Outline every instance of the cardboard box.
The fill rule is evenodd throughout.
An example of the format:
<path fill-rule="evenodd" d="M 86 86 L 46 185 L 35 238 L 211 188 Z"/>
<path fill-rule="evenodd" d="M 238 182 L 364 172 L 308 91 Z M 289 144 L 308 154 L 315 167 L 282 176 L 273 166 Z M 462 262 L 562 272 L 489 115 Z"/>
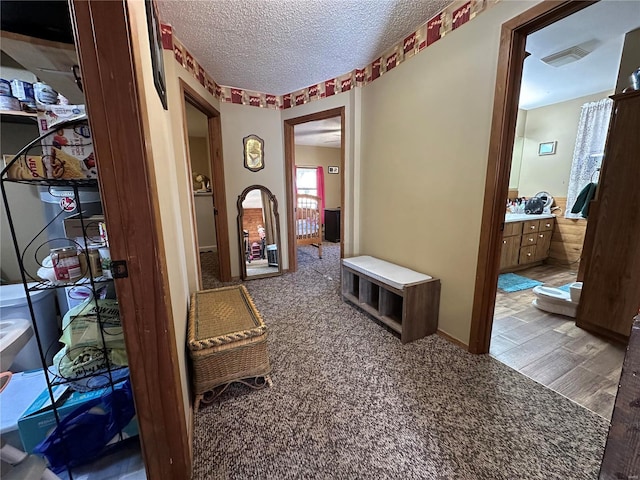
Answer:
<path fill-rule="evenodd" d="M 83 118 L 85 114 L 85 105 L 45 105 L 38 108 L 38 125 L 41 134 L 56 131 L 42 140 L 43 158 L 47 173 L 47 177 L 53 179 L 86 179 L 97 178 L 97 170 L 94 158 L 92 136 L 87 122 L 79 123 L 71 128 L 58 129 L 57 126 L 68 121 Z"/>
<path fill-rule="evenodd" d="M 53 431 L 56 426 L 55 416 L 52 408 L 48 390 L 45 389 L 27 409 L 18 421 L 18 429 L 25 453 L 33 453 L 33 449 Z M 110 387 L 83 393 L 72 391 L 66 386 L 59 386 L 52 387 L 55 393 L 54 397 L 59 404 L 58 411 L 61 420 L 80 406 L 89 401 L 100 397 L 111 389 Z M 123 430 L 123 437 L 128 438 L 139 434 L 136 416 L 131 421 Z"/>
<path fill-rule="evenodd" d="M 18 429 L 18 420 L 46 387 L 46 383 L 43 369 L 37 369 L 35 370 L 13 373 L 11 379 L 7 384 L 1 395 L 4 400 L 0 400 L 0 437 L 10 445 L 20 450 L 24 449 L 23 448 Z"/>
<path fill-rule="evenodd" d="M 81 222 L 79 213 L 65 218 L 63 222 L 66 237 L 69 238 L 85 237 L 90 241 L 94 243 L 101 243 L 99 224 L 105 222 L 104 215 L 95 215 L 83 218 Z M 83 231 L 82 222 L 84 222 L 85 231 Z"/>
<path fill-rule="evenodd" d="M 7 172 L 7 178 L 12 179 L 21 179 L 26 180 L 43 179 L 47 178 L 42 157 L 31 155 L 21 155 L 20 157 Z M 3 155 L 4 166 L 6 167 L 13 159 L 16 155 L 7 155 Z"/>

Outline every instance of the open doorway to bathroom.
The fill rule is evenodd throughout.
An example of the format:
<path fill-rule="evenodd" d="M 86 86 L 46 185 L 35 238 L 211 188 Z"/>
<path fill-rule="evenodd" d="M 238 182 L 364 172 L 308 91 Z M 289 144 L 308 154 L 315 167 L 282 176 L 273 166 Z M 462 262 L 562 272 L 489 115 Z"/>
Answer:
<path fill-rule="evenodd" d="M 599 2 L 526 36 L 527 55 L 523 68 L 510 174 L 508 198 L 504 199 L 506 210 L 501 240 L 500 265 L 489 351 L 493 357 L 609 420 L 613 409 L 624 353 L 624 345 L 578 327 L 575 320 L 580 294 L 581 258 L 588 218 L 589 195 L 595 190 L 602 162 L 612 102 L 608 97 L 618 91 L 620 59 L 629 39 L 640 26 L 635 5 L 616 2 Z"/>
<path fill-rule="evenodd" d="M 299 262 L 318 262 L 324 266 L 323 273 L 339 277 L 339 260 L 343 255 L 343 238 L 342 234 L 344 222 L 342 207 L 344 203 L 344 108 L 342 107 L 285 121 L 285 167 L 287 175 L 287 199 L 290 206 L 288 222 L 289 270 L 296 271 Z M 328 268 L 335 268 L 335 273 L 329 273 Z"/>

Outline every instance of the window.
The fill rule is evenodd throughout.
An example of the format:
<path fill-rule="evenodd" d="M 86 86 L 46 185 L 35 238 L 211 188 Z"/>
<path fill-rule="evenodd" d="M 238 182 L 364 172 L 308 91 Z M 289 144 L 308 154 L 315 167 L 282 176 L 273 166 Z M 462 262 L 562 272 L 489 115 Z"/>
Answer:
<path fill-rule="evenodd" d="M 296 167 L 296 179 L 297 193 L 318 196 L 317 181 L 317 168 L 300 167 Z"/>

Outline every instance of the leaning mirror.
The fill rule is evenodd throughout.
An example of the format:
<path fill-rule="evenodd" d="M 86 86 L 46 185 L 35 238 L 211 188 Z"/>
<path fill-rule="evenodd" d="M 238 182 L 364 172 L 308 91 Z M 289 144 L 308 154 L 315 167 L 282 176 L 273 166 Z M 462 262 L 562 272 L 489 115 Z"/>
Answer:
<path fill-rule="evenodd" d="M 277 199 L 265 186 L 255 185 L 245 189 L 238 198 L 238 231 L 239 237 L 241 273 L 242 279 L 252 279 L 278 275 L 282 272 L 280 257 L 280 243 L 279 218 L 277 207 Z"/>

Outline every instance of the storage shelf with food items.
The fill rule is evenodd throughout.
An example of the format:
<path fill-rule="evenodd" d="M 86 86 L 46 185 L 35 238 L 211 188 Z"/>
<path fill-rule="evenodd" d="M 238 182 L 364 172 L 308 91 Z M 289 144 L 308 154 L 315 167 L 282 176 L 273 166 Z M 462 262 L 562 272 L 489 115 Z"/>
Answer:
<path fill-rule="evenodd" d="M 71 478 L 75 465 L 54 455 L 62 450 L 73 451 L 77 446 L 67 425 L 90 422 L 94 405 L 99 404 L 118 421 L 105 430 L 107 445 L 100 445 L 101 453 L 107 453 L 109 445 L 138 434 L 129 378 L 128 362 L 112 270 L 112 263 L 95 162 L 91 134 L 83 106 L 48 105 L 36 114 L 40 136 L 18 151 L 4 156 L 5 164 L 0 174 L 0 188 L 26 298 L 30 306 L 46 295 L 56 298 L 58 308 L 52 308 L 54 331 L 49 337 L 42 335 L 45 325 L 39 322 L 40 314 L 29 308 L 32 327 L 38 348 L 35 356 L 42 367 L 46 388 L 17 421 L 25 451 L 45 456 L 55 473 L 66 471 Z M 43 215 L 33 215 L 34 209 L 40 207 Z M 117 405 L 110 400 L 117 397 Z"/>

